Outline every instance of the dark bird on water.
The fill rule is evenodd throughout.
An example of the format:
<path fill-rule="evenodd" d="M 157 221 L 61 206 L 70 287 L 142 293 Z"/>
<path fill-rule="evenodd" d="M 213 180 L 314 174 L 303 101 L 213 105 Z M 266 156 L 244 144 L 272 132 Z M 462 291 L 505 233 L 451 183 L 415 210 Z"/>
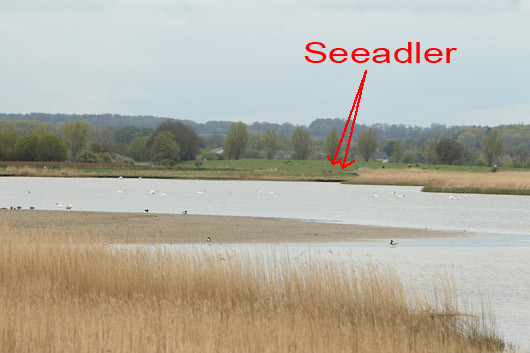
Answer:
<path fill-rule="evenodd" d="M 187 210 L 186 210 L 181 213 L 186 215 L 188 212 Z"/>
<path fill-rule="evenodd" d="M 392 241 L 394 240 L 390 240 L 389 244 L 393 247 L 394 246 L 398 244 L 399 243 Z"/>
<path fill-rule="evenodd" d="M 35 207 L 34 206 L 30 206 L 30 210 L 35 210 Z"/>
<path fill-rule="evenodd" d="M 147 214 L 149 211 L 149 209 L 146 208 L 145 211 Z"/>

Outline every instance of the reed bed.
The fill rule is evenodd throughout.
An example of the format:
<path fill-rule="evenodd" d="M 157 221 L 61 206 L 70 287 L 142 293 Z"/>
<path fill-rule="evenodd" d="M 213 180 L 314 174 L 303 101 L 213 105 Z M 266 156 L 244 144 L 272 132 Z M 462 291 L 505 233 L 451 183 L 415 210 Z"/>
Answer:
<path fill-rule="evenodd" d="M 330 352 L 499 352 L 505 347 L 482 315 L 469 315 L 458 311 L 455 290 L 445 284 L 424 294 L 408 291 L 395 275 L 374 266 L 354 267 L 337 264 L 319 264 L 311 261 L 293 262 L 269 249 L 253 254 L 239 252 L 221 253 L 214 246 L 203 249 L 171 251 L 163 246 L 128 248 L 112 246 L 96 235 L 81 233 L 62 234 L 58 229 L 25 230 L 5 224 L 0 227 L 0 352 Z"/>
<path fill-rule="evenodd" d="M 85 172 L 73 169 L 67 168 L 39 168 L 28 166 L 7 166 L 3 173 L 8 175 L 30 177 L 83 177 L 90 176 L 90 174 Z"/>
<path fill-rule="evenodd" d="M 497 189 L 530 190 L 530 173 L 509 171 L 492 173 L 463 172 L 423 170 L 414 168 L 405 170 L 399 169 L 380 170 L 366 169 L 359 170 L 358 176 L 346 183 L 363 184 L 378 184 L 401 185 L 432 186 L 443 188 L 468 188 Z"/>

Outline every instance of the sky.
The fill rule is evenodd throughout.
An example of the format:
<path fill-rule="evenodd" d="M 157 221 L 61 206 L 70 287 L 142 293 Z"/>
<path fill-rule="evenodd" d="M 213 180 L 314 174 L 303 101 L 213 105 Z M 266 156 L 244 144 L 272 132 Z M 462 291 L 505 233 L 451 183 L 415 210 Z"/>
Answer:
<path fill-rule="evenodd" d="M 347 118 L 364 71 L 367 75 L 357 121 L 364 124 L 383 123 L 428 126 L 434 123 L 452 125 L 490 125 L 521 123 L 530 124 L 530 0 L 271 0 L 265 1 L 241 0 L 0 0 L 0 112 L 11 113 L 45 112 L 54 113 L 151 115 L 204 122 L 211 120 L 284 122 L 305 125 L 318 118 Z M 385 64 L 347 62 L 339 64 L 328 61 L 317 64 L 306 62 L 306 43 L 323 42 L 329 50 L 338 46 L 349 51 L 362 46 L 371 51 L 384 46 L 392 52 L 410 42 L 421 42 L 423 48 L 458 48 L 451 56 L 451 63 Z"/>

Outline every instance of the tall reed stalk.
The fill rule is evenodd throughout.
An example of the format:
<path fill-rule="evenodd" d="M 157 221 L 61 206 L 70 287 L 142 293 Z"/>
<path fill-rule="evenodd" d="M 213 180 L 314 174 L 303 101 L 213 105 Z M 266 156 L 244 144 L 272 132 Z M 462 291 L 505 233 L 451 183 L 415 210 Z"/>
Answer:
<path fill-rule="evenodd" d="M 352 268 L 346 265 L 288 261 L 274 250 L 266 249 L 258 255 L 236 251 L 221 253 L 213 248 L 174 251 L 162 246 L 131 249 L 109 245 L 101 237 L 91 234 L 64 234 L 58 229 L 26 230 L 3 224 L 0 228 L 0 352 L 9 352 L 281 352 L 492 352 L 501 350 L 504 346 L 481 316 L 465 315 L 457 310 L 455 292 L 448 286 L 443 285 L 429 294 L 410 294 L 394 275 L 374 266 Z"/>

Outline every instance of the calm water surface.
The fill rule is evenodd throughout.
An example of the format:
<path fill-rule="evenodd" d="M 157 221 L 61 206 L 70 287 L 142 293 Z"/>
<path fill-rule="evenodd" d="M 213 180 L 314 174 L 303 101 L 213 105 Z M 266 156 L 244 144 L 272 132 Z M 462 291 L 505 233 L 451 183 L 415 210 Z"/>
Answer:
<path fill-rule="evenodd" d="M 405 282 L 425 283 L 439 275 L 448 274 L 454 278 L 457 287 L 469 289 L 470 300 L 477 305 L 480 297 L 489 296 L 492 309 L 497 316 L 500 331 L 505 338 L 530 352 L 530 197 L 524 196 L 438 194 L 420 192 L 420 187 L 358 186 L 325 183 L 230 181 L 157 180 L 150 179 L 19 178 L 0 178 L 0 207 L 20 206 L 26 208 L 33 206 L 38 209 L 67 211 L 56 207 L 56 203 L 71 203 L 76 211 L 143 212 L 145 208 L 158 213 L 180 213 L 186 209 L 190 214 L 274 217 L 355 224 L 466 231 L 475 234 L 462 238 L 440 239 L 400 239 L 398 247 L 390 249 L 385 242 L 356 244 L 287 245 L 288 252 L 294 261 L 304 261 L 304 256 L 326 260 L 350 263 L 371 262 L 391 266 Z M 242 245 L 222 247 L 214 244 L 212 248 L 223 250 L 246 246 Z M 246 248 L 260 249 L 254 245 Z"/>
<path fill-rule="evenodd" d="M 76 211 L 143 212 L 145 208 L 158 213 L 180 213 L 185 210 L 193 214 L 292 218 L 297 219 L 354 224 L 419 228 L 457 230 L 493 234 L 530 235 L 530 197 L 526 196 L 437 194 L 420 192 L 421 187 L 410 187 L 343 185 L 336 183 L 238 181 L 161 180 L 151 179 L 39 178 L 8 178 L 0 178 L 0 207 L 20 206 L 26 208 L 33 206 L 39 209 L 54 210 L 57 202 L 72 204 Z"/>

